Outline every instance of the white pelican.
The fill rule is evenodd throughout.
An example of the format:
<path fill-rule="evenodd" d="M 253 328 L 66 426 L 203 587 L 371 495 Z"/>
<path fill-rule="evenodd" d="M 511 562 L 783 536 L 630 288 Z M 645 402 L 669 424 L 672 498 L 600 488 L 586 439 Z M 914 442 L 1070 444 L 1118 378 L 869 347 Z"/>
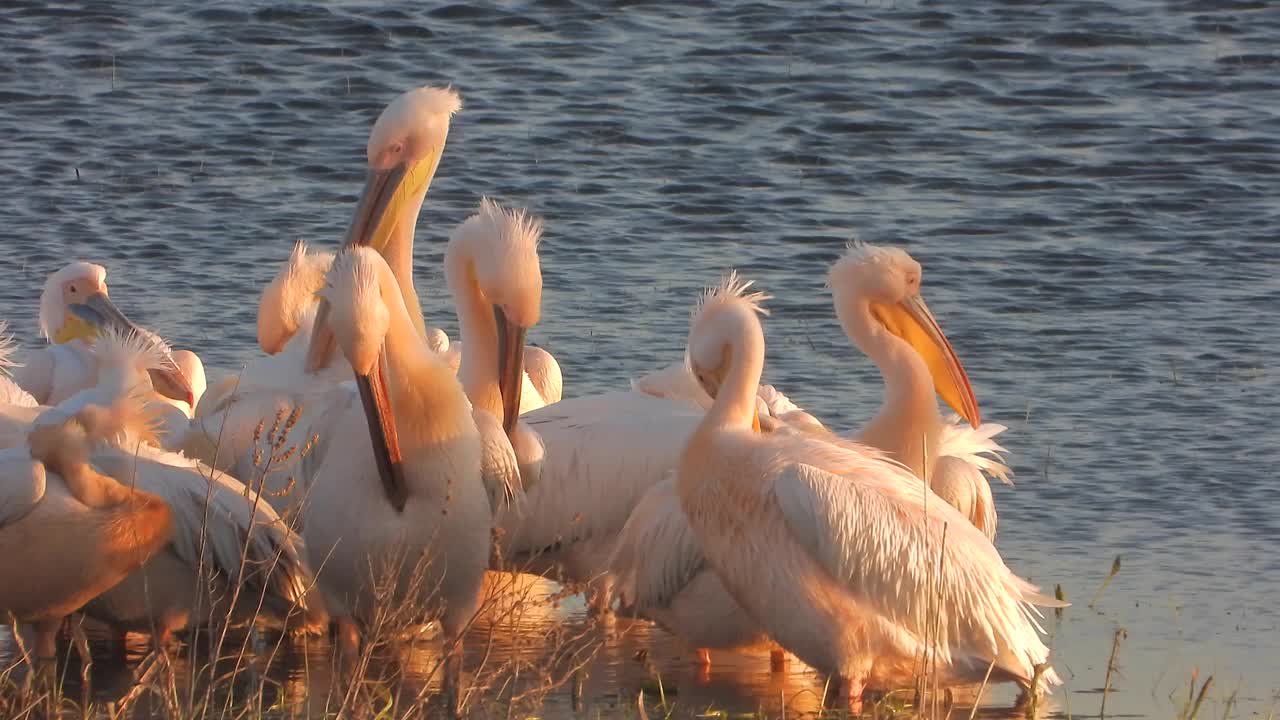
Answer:
<path fill-rule="evenodd" d="M 632 512 L 618 540 L 610 566 L 616 577 L 616 591 L 621 611 L 653 621 L 697 649 L 700 664 L 710 665 L 709 649 L 747 651 L 770 643 L 767 634 L 736 602 L 706 562 L 699 543 L 681 507 L 674 478 L 669 477 L 648 491 Z M 775 653 L 772 658 L 775 667 L 784 659 Z"/>
<path fill-rule="evenodd" d="M 373 125 L 367 147 L 369 177 L 346 240 L 346 246 L 368 245 L 383 255 L 401 286 L 408 312 L 432 349 L 449 357 L 451 365 L 457 370 L 462 348 L 456 343 L 450 344 L 443 332 L 425 325 L 413 280 L 412 265 L 415 228 L 425 195 L 438 165 L 448 134 L 451 116 L 461 109 L 461 101 L 455 90 L 424 87 L 406 92 L 390 103 Z M 542 348 L 528 347 L 525 356 L 526 375 L 525 386 L 535 391 L 522 393 L 522 411 L 560 399 L 562 387 L 562 376 L 558 363 Z M 321 302 L 317 354 L 308 363 L 312 371 L 328 365 L 332 339 L 324 327 L 325 305 Z"/>
<path fill-rule="evenodd" d="M 34 427 L 24 445 L 0 452 L 0 617 L 12 615 L 20 622 L 34 624 L 36 632 L 35 655 L 45 660 L 54 657 L 56 634 L 63 618 L 122 580 L 170 542 L 174 527 L 173 514 L 161 498 L 96 471 L 88 462 L 90 449 L 85 424 L 99 433 L 113 433 L 120 428 L 109 425 L 113 419 L 140 417 L 139 406 L 108 409 L 92 406 L 58 424 Z"/>
<path fill-rule="evenodd" d="M 277 410 L 301 405 L 300 393 L 309 393 L 308 405 L 315 405 L 314 392 L 350 378 L 350 371 L 341 363 L 332 363 L 334 337 L 327 325 L 328 304 L 314 294 L 333 257 L 327 253 L 307 253 L 304 245 L 297 244 L 287 263 L 263 292 L 258 311 L 258 343 L 271 357 L 251 361 L 239 375 L 226 379 L 200 408 L 190 436 L 184 443 L 185 450 L 221 468 L 241 468 L 243 457 L 253 452 L 253 436 L 260 421 L 269 422 Z M 451 117 L 461 109 L 461 99 L 452 88 L 421 87 L 398 96 L 382 113 L 371 130 L 367 146 L 368 179 L 347 234 L 345 247 L 368 245 L 382 253 L 402 287 L 403 298 L 416 327 L 433 349 L 444 353 L 450 345 L 442 330 L 426 328 L 412 281 L 413 241 L 418 215 L 441 158 L 448 135 Z"/>
<path fill-rule="evenodd" d="M 310 588 L 314 581 L 303 557 L 302 541 L 282 522 L 266 501 L 234 479 L 175 453 L 166 452 L 144 442 L 135 432 L 111 436 L 111 443 L 94 449 L 91 459 L 96 467 L 115 477 L 128 478 L 133 486 L 162 498 L 172 511 L 175 525 L 171 543 L 117 585 L 84 606 L 85 613 L 122 631 L 152 632 L 159 644 L 171 633 L 193 622 L 201 625 L 213 619 L 243 622 L 260 617 L 314 631 L 328 621 L 321 601 Z M 105 404 L 149 389 L 150 370 L 166 362 L 160 345 L 137 333 L 108 332 L 95 339 L 95 358 L 99 363 L 98 384 L 41 413 L 34 426 L 63 423 L 91 404 Z"/>
<path fill-rule="evenodd" d="M 347 236 L 346 246 L 369 245 L 382 254 L 399 284 L 407 310 L 423 340 L 439 334 L 429 333 L 424 322 L 417 293 L 412 281 L 413 241 L 420 210 L 443 153 L 452 116 L 462 108 L 461 98 L 453 88 L 422 87 L 402 93 L 384 109 L 372 128 L 367 146 L 368 178 Z M 321 301 L 316 324 L 314 353 L 309 359 L 308 370 L 313 371 L 327 366 L 332 352 L 333 335 L 326 326 L 327 304 Z"/>
<path fill-rule="evenodd" d="M 998 674 L 1028 686 L 1038 675 L 1049 685 L 1060 684 L 1052 668 L 1036 668 L 1047 662 L 1048 650 L 1040 640 L 1035 605 L 1060 605 L 1011 572 L 988 539 L 957 511 L 918 484 L 907 469 L 874 451 L 796 433 L 758 433 L 754 429 L 759 378 L 764 364 L 764 336 L 758 317 L 760 296 L 746 296 L 747 286 L 731 274 L 724 284 L 704 297 L 691 324 L 687 355 L 696 379 L 715 400 L 682 451 L 676 483 L 679 499 L 707 561 L 734 598 L 769 635 L 815 669 L 831 674 L 839 690 L 855 707 L 870 676 L 909 666 L 932 652 L 939 668 L 981 673 L 992 662 Z"/>
<path fill-rule="evenodd" d="M 133 324 L 109 299 L 105 280 L 106 272 L 102 266 L 84 262 L 73 262 L 54 273 L 47 279 L 40 300 L 39 320 L 41 331 L 52 344 L 28 355 L 25 364 L 14 373 L 14 379 L 41 404 L 54 404 L 95 383 L 96 369 L 89 358 L 88 342 L 106 326 L 150 335 Z M 153 380 L 159 393 L 185 404 L 188 416 L 197 400 L 192 380 L 180 366 L 173 355 L 166 354 L 164 366 L 153 371 Z M 203 370 L 194 354 L 185 353 L 182 360 L 189 370 L 199 367 L 200 384 L 203 384 Z"/>
<path fill-rule="evenodd" d="M 541 221 L 521 211 L 508 211 L 485 197 L 476 213 L 453 230 L 445 255 L 445 277 L 454 299 L 462 341 L 458 377 L 474 408 L 475 419 L 485 443 L 486 483 L 496 513 L 504 500 L 519 497 L 522 481 L 518 466 L 520 457 L 528 458 L 542 455 L 538 437 L 517 421 L 529 383 L 522 366 L 525 334 L 540 318 L 542 280 L 537 248 L 541 233 Z M 525 474 L 535 471 L 526 463 Z"/>
<path fill-rule="evenodd" d="M 318 577 L 331 611 L 339 623 L 339 647 L 343 657 L 352 658 L 360 640 L 355 620 L 369 618 L 377 609 L 377 587 L 392 587 L 390 602 L 406 602 L 427 612 L 439 612 L 446 642 L 460 642 L 460 633 L 477 609 L 482 578 L 488 565 L 492 526 L 490 504 L 481 481 L 481 445 L 469 402 L 453 371 L 426 346 L 387 263 L 371 248 L 355 247 L 340 253 L 329 275 L 329 288 L 322 291 L 330 309 L 329 323 L 339 348 L 356 374 L 362 406 L 349 408 L 333 420 L 333 431 L 321 437 L 322 460 L 313 476 L 306 478 L 306 498 L 301 507 L 302 528 L 315 565 L 323 565 Z M 446 687 L 456 689 L 457 653 L 446 671 Z"/>
<path fill-rule="evenodd" d="M 851 246 L 843 257 L 833 265 L 829 277 L 837 317 L 850 340 L 878 365 L 885 384 L 885 400 L 874 418 L 852 435 L 852 439 L 885 451 L 928 481 L 934 492 L 955 507 L 990 538 L 995 537 L 997 517 L 985 471 L 1007 483 L 1009 470 L 999 459 L 1004 449 L 992 439 L 1006 427 L 982 422 L 978 404 L 960 360 L 920 295 L 923 268 L 903 250 L 857 243 Z M 945 423 L 938 409 L 937 396 L 958 412 L 971 427 L 961 425 L 958 418 Z M 771 401 L 771 411 L 788 403 L 784 395 L 761 393 Z M 804 413 L 791 405 L 791 418 Z"/>

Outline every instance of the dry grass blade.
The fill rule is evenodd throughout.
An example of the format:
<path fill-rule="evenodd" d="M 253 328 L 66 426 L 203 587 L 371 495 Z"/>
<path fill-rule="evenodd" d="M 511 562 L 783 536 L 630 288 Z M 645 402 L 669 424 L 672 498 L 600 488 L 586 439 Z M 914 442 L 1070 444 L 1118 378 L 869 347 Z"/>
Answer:
<path fill-rule="evenodd" d="M 1121 568 L 1121 556 L 1117 555 L 1113 561 L 1109 574 L 1091 599 L 1088 605 L 1090 608 L 1094 608 L 1096 602 L 1103 592 L 1117 575 Z"/>
<path fill-rule="evenodd" d="M 1192 707 L 1191 711 L 1186 720 L 1195 720 L 1207 695 L 1207 694 L 1213 683 L 1214 677 L 1211 675 L 1206 679 L 1199 692 Z"/>
<path fill-rule="evenodd" d="M 1105 717 L 1107 699 L 1112 687 L 1112 678 L 1117 669 L 1116 661 L 1121 640 L 1127 636 L 1127 632 L 1123 627 L 1116 631 L 1113 642 L 1113 645 L 1109 659 L 1105 679 L 1099 715 L 1100 720 Z"/>

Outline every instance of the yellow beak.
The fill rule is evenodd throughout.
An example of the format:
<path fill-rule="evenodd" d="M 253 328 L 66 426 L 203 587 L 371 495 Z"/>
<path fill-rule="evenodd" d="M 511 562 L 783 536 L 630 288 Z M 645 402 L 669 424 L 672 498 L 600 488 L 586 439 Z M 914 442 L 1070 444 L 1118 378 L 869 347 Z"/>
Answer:
<path fill-rule="evenodd" d="M 406 209 L 409 203 L 428 187 L 440 160 L 442 148 L 437 148 L 413 163 L 402 163 L 386 170 L 370 170 L 344 243 L 345 247 L 368 246 L 384 255 L 387 244 L 402 218 L 408 215 Z M 327 322 L 329 311 L 328 301 L 322 298 L 318 305 L 311 342 L 308 349 L 306 371 L 311 374 L 329 366 L 335 347 L 335 340 Z"/>
<path fill-rule="evenodd" d="M 394 414 L 386 383 L 385 355 L 381 353 L 370 374 L 357 374 L 356 381 L 369 429 L 375 462 L 387 499 L 397 511 L 403 511 L 407 498 L 407 487 L 404 475 L 403 461 Z"/>
<path fill-rule="evenodd" d="M 936 391 L 942 400 L 975 428 L 981 424 L 979 406 L 966 373 L 951 345 L 920 295 L 910 295 L 895 305 L 872 304 L 871 314 L 891 333 L 908 343 L 924 360 L 933 379 Z"/>

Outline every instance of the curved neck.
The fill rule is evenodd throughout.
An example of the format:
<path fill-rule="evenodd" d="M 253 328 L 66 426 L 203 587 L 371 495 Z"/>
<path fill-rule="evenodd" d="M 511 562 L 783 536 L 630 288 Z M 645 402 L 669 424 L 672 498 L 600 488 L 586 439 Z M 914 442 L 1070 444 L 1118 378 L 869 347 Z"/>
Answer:
<path fill-rule="evenodd" d="M 881 407 L 875 416 L 855 434 L 855 439 L 889 453 L 912 470 L 919 478 L 928 479 L 936 462 L 942 423 L 932 377 L 924 360 L 908 343 L 890 333 L 871 315 L 869 298 L 856 294 L 836 307 L 837 315 L 848 338 L 878 366 L 884 383 L 884 399 Z"/>
<path fill-rule="evenodd" d="M 498 347 L 497 326 L 490 303 L 479 286 L 475 272 L 473 259 L 469 252 L 452 242 L 445 257 L 446 279 L 453 296 L 459 323 L 459 332 L 462 343 L 462 355 L 458 376 L 467 395 L 475 407 L 489 411 L 499 418 L 503 418 L 503 404 L 499 386 Z"/>
<path fill-rule="evenodd" d="M 426 335 L 425 322 L 418 296 L 413 281 L 413 256 L 415 229 L 423 202 L 429 185 L 429 180 L 416 195 L 402 207 L 401 214 L 388 238 L 382 252 L 400 288 L 403 302 L 414 329 L 422 336 Z"/>
<path fill-rule="evenodd" d="M 703 427 L 734 428 L 752 428 L 756 410 L 756 397 L 764 363 L 765 349 L 763 333 L 758 320 L 752 315 L 753 311 L 746 308 L 735 308 L 728 317 L 734 326 L 730 335 L 732 340 L 726 347 L 728 370 L 703 423 Z"/>
<path fill-rule="evenodd" d="M 384 344 L 389 392 L 402 444 L 406 450 L 418 446 L 443 442 L 455 437 L 470 418 L 470 409 L 450 367 L 428 348 L 422 335 L 417 333 L 411 313 L 407 310 L 400 294 L 388 292 L 384 278 L 382 296 L 389 313 L 389 324 Z"/>

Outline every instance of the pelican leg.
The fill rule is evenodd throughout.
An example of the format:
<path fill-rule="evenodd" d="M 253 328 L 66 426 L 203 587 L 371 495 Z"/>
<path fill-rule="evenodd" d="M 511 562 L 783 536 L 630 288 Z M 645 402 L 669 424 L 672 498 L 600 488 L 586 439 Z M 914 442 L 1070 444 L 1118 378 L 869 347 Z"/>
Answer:
<path fill-rule="evenodd" d="M 347 671 L 354 671 L 360 659 L 360 651 L 361 639 L 359 630 L 354 620 L 350 616 L 338 618 L 335 622 L 337 626 L 337 640 L 338 660 Z"/>
<path fill-rule="evenodd" d="M 450 718 L 459 718 L 461 711 L 461 673 L 462 643 L 460 638 L 454 643 L 450 643 L 447 639 L 444 644 L 446 649 L 453 647 L 444 661 L 443 669 L 444 673 L 443 682 L 444 698 L 446 705 L 446 712 Z"/>
<path fill-rule="evenodd" d="M 830 676 L 824 701 L 824 706 L 829 708 L 846 710 L 854 714 L 860 714 L 862 710 L 862 700 L 865 687 L 865 676 L 856 677 L 837 675 Z"/>
<path fill-rule="evenodd" d="M 38 664 L 48 663 L 56 664 L 56 654 L 58 632 L 62 625 L 63 617 L 52 620 L 44 620 L 34 623 L 35 635 L 35 658 Z"/>
<path fill-rule="evenodd" d="M 92 657 L 89 642 L 83 628 L 83 616 L 77 615 L 70 620 L 67 624 L 69 631 L 71 642 L 75 648 L 82 664 L 81 675 L 87 687 L 89 673 L 92 663 Z"/>
<path fill-rule="evenodd" d="M 588 587 L 588 612 L 593 616 L 606 621 L 611 620 L 613 616 L 611 608 L 613 577 L 607 575 L 591 582 Z"/>
<path fill-rule="evenodd" d="M 781 648 L 775 647 L 770 652 L 770 668 L 773 673 L 782 673 L 786 672 L 787 666 L 787 656 L 786 651 Z"/>

